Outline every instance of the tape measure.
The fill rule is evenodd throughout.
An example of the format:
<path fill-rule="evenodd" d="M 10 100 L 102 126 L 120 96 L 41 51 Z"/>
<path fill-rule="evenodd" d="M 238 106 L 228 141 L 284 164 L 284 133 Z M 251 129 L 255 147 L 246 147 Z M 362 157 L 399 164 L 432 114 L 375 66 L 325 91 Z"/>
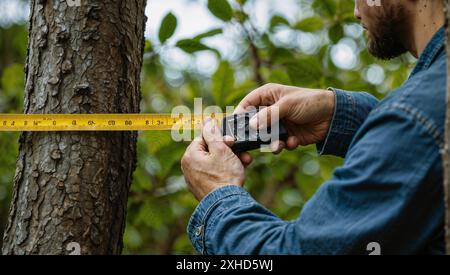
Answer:
<path fill-rule="evenodd" d="M 226 114 L 213 114 L 206 116 L 195 116 L 193 115 L 187 116 L 168 114 L 0 114 L 0 132 L 16 132 L 25 131 L 36 132 L 59 131 L 150 131 L 198 129 L 200 128 L 204 119 L 209 117 L 218 119 L 220 121 Z"/>

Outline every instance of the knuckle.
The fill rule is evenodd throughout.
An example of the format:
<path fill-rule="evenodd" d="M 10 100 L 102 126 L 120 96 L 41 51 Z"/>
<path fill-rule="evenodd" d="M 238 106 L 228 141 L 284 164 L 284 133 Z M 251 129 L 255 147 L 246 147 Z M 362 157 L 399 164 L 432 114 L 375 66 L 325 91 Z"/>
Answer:
<path fill-rule="evenodd" d="M 190 154 L 189 153 L 185 153 L 181 160 L 181 165 L 183 168 L 188 167 L 191 162 L 192 158 Z"/>
<path fill-rule="evenodd" d="M 263 87 L 269 90 L 274 90 L 278 88 L 279 86 L 279 84 L 273 83 L 268 83 L 263 86 Z"/>
<path fill-rule="evenodd" d="M 226 153 L 229 149 L 229 148 L 225 143 L 219 142 L 221 143 L 217 143 L 216 148 L 219 153 Z"/>

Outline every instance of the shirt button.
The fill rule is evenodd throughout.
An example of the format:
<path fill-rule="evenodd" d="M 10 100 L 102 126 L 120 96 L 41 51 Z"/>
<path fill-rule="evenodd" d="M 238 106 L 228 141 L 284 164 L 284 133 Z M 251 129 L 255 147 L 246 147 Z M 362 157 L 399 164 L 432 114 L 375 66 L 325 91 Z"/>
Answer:
<path fill-rule="evenodd" d="M 196 228 L 194 232 L 195 236 L 197 236 L 197 237 L 201 235 L 202 235 L 203 231 L 203 226 L 200 226 L 196 227 Z"/>

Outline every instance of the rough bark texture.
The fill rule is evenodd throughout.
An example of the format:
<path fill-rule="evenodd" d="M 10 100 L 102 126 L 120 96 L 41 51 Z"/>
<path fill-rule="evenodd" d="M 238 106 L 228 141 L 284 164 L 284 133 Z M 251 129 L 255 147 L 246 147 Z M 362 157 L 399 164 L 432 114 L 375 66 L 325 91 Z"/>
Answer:
<path fill-rule="evenodd" d="M 445 197 L 446 223 L 445 234 L 446 248 L 447 254 L 450 254 L 450 0 L 445 0 L 446 27 L 447 35 L 447 39 L 446 44 L 448 63 L 447 61 L 448 71 L 449 75 L 447 81 L 448 90 L 447 97 L 447 111 L 446 118 L 445 145 L 443 154 L 444 170 L 444 191 Z"/>
<path fill-rule="evenodd" d="M 102 133 L 90 132 L 86 133 L 24 133 L 20 139 L 20 149 L 14 181 L 14 191 L 9 220 L 4 236 L 3 254 L 68 254 L 69 243 L 76 242 L 81 245 L 81 254 L 121 254 L 128 194 L 136 161 L 136 146 L 137 132 Z M 82 0 L 80 7 L 68 7 L 66 0 L 32 0 L 31 5 L 29 36 L 29 48 L 26 72 L 25 113 L 138 113 L 140 98 L 140 73 L 143 57 L 146 0 Z"/>

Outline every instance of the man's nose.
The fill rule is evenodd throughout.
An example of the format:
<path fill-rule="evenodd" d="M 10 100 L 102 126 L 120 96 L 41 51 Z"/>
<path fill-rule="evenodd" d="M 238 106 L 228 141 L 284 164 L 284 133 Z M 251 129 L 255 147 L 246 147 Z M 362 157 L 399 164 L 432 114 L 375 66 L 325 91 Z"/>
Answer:
<path fill-rule="evenodd" d="M 358 0 L 355 0 L 354 16 L 359 20 L 361 20 L 361 14 L 359 9 Z"/>

